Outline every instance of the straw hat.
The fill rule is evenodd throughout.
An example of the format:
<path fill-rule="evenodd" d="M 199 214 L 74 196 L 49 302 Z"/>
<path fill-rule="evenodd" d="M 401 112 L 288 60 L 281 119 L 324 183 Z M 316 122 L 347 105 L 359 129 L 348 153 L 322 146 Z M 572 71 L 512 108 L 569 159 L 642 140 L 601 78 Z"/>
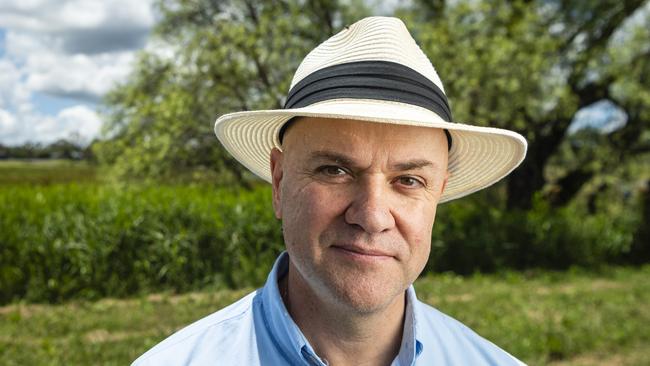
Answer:
<path fill-rule="evenodd" d="M 280 135 L 283 125 L 293 117 L 302 116 L 349 119 L 383 123 L 440 128 L 446 130 L 451 141 L 448 162 L 449 178 L 440 203 L 464 196 L 489 186 L 503 178 L 521 163 L 526 154 L 527 144 L 523 136 L 508 130 L 475 126 L 453 122 L 442 83 L 431 63 L 416 43 L 401 20 L 387 17 L 369 17 L 354 23 L 318 46 L 307 55 L 298 68 L 293 78 L 284 109 L 236 112 L 220 116 L 215 123 L 215 133 L 225 148 L 241 163 L 264 180 L 271 182 L 270 152 L 273 147 L 281 148 Z"/>

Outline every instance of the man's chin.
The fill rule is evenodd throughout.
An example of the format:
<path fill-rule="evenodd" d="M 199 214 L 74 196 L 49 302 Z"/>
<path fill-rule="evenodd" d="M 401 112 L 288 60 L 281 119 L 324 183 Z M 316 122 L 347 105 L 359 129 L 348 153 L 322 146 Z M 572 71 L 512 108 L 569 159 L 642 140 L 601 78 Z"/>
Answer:
<path fill-rule="evenodd" d="M 337 286 L 333 289 L 334 295 L 338 303 L 349 311 L 362 315 L 368 315 L 375 314 L 384 310 L 392 305 L 403 291 L 387 287 L 385 283 L 370 283 L 361 279 L 356 280 L 352 279 L 347 283 L 342 286 Z"/>

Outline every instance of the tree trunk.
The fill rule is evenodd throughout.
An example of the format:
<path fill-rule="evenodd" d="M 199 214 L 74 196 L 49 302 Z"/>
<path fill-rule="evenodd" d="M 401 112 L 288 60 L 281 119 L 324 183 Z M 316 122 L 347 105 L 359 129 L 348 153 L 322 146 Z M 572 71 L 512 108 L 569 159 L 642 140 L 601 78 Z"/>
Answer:
<path fill-rule="evenodd" d="M 644 187 L 641 192 L 641 219 L 638 227 L 635 233 L 632 245 L 629 254 L 629 261 L 635 264 L 641 264 L 650 262 L 650 227 L 648 223 L 650 223 L 650 180 L 647 180 Z"/>
<path fill-rule="evenodd" d="M 514 171 L 510 175 L 507 182 L 507 209 L 520 209 L 527 210 L 531 208 L 533 196 L 536 192 L 542 189 L 545 183 L 543 175 L 543 170 L 544 162 L 540 161 L 539 157 L 531 150 L 522 164 Z"/>

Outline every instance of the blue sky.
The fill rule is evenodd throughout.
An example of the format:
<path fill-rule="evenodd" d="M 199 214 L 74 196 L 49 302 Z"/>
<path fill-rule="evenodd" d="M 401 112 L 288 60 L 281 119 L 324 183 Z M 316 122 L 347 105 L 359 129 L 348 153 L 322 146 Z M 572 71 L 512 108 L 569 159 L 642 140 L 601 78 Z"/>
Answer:
<path fill-rule="evenodd" d="M 4 28 L 0 28 L 0 57 L 3 57 L 4 53 L 4 43 L 6 30 Z"/>
<path fill-rule="evenodd" d="M 155 17 L 150 0 L 131 1 L 127 0 L 26 0 L 20 1 L 0 0 L 0 144 L 14 145 L 29 142 L 49 143 L 62 138 L 71 138 L 80 142 L 88 142 L 99 134 L 102 120 L 96 111 L 98 102 L 117 83 L 123 82 L 130 72 L 135 53 L 148 45 L 148 34 L 155 21 Z"/>

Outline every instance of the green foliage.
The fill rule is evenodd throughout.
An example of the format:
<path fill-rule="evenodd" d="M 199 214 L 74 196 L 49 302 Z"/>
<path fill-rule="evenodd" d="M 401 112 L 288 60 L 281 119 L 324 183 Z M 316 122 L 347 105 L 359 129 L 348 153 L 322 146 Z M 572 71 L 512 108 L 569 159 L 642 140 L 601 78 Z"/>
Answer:
<path fill-rule="evenodd" d="M 650 283 L 647 279 L 650 274 L 650 266 L 638 268 L 606 268 L 599 272 L 584 271 L 505 273 L 464 277 L 451 274 L 432 275 L 421 278 L 415 284 L 419 298 L 463 322 L 479 333 L 530 365 L 644 365 L 650 357 Z M 71 302 L 59 305 L 39 305 L 17 304 L 0 308 L 0 356 L 4 365 L 125 365 L 178 329 L 223 307 L 250 292 L 251 288 L 237 291 L 211 289 L 179 296 L 166 294 L 123 300 L 105 299 L 95 302 Z"/>
<path fill-rule="evenodd" d="M 454 115 L 455 121 L 486 126 L 504 128 L 520 131 L 530 143 L 535 143 L 536 124 L 544 124 L 549 110 L 559 104 L 564 105 L 560 109 L 566 118 L 571 118 L 576 109 L 576 100 L 570 96 L 569 85 L 558 75 L 551 75 L 561 56 L 557 51 L 562 40 L 549 32 L 543 12 L 535 6 L 516 1 L 464 1 L 454 5 L 450 5 L 432 21 L 423 18 L 423 13 L 405 9 L 402 15 L 414 32 L 422 48 L 432 61 L 443 81 Z"/>
<path fill-rule="evenodd" d="M 417 2 L 400 10 L 399 14 L 413 30 L 422 47 L 436 66 L 445 86 L 456 121 L 519 131 L 528 140 L 529 146 L 526 160 L 508 179 L 507 208 L 530 209 L 536 194 L 552 185 L 556 193 L 547 198 L 554 206 L 564 206 L 576 197 L 582 186 L 604 174 L 617 174 L 619 165 L 632 164 L 636 154 L 645 154 L 642 160 L 647 165 L 650 160 L 650 144 L 647 135 L 650 125 L 648 110 L 650 87 L 647 76 L 650 33 L 647 26 L 650 12 L 647 0 L 584 2 L 550 1 L 541 2 L 503 1 Z M 619 130 L 594 140 L 600 153 L 592 154 L 593 149 L 577 155 L 592 155 L 594 159 L 587 166 L 565 154 L 559 159 L 558 149 L 569 136 L 568 130 L 578 110 L 604 100 L 608 100 L 627 113 L 627 124 Z M 561 175 L 551 178 L 545 175 L 551 162 L 564 168 Z"/>
<path fill-rule="evenodd" d="M 573 205 L 553 210 L 543 199 L 537 199 L 531 210 L 505 210 L 494 197 L 490 197 L 489 192 L 483 192 L 468 198 L 440 206 L 438 211 L 433 233 L 431 256 L 427 268 L 434 271 L 451 271 L 468 274 L 477 271 L 489 272 L 505 268 L 525 269 L 535 267 L 565 269 L 575 265 L 593 268 L 614 261 L 623 261 L 633 242 L 635 229 L 643 224 L 636 210 L 629 212 L 598 212 L 590 215 L 585 209 Z"/>
<path fill-rule="evenodd" d="M 347 3 L 290 0 L 263 2 L 238 0 L 221 2 L 176 0 L 170 2 L 158 1 L 162 17 L 154 32 L 154 40 L 167 51 L 160 52 L 156 50 L 142 53 L 129 80 L 112 91 L 106 99 L 106 141 L 95 143 L 94 150 L 100 161 L 111 166 L 118 177 L 159 178 L 167 180 L 188 170 L 204 175 L 222 184 L 249 184 L 253 178 L 220 145 L 213 133 L 213 121 L 221 114 L 243 110 L 280 108 L 294 71 L 305 54 L 343 25 L 360 16 L 364 10 L 360 0 Z"/>
<path fill-rule="evenodd" d="M 71 297 L 95 298 L 105 296 L 120 296 L 165 288 L 184 291 L 208 284 L 238 287 L 262 283 L 266 275 L 265 266 L 270 264 L 282 248 L 280 226 L 273 217 L 269 189 L 263 188 L 248 192 L 217 190 L 208 186 L 189 186 L 129 187 L 69 184 L 36 187 L 7 185 L 0 192 L 0 253 L 0 303 L 19 299 L 56 302 Z"/>
<path fill-rule="evenodd" d="M 180 175 L 186 175 L 191 166 L 194 173 L 223 184 L 228 184 L 238 180 L 242 181 L 243 168 L 234 165 L 234 162 L 219 145 L 211 130 L 210 124 L 196 122 L 214 119 L 213 112 L 203 110 L 212 107 L 214 103 L 196 104 L 195 87 L 175 82 L 172 60 L 162 60 L 154 55 L 142 55 L 136 68 L 141 71 L 124 86 L 116 90 L 107 97 L 107 104 L 121 105 L 111 109 L 110 119 L 106 125 L 107 133 L 113 136 L 110 140 L 98 141 L 93 145 L 93 150 L 97 155 L 99 162 L 110 166 L 114 176 L 124 178 L 172 180 Z"/>

